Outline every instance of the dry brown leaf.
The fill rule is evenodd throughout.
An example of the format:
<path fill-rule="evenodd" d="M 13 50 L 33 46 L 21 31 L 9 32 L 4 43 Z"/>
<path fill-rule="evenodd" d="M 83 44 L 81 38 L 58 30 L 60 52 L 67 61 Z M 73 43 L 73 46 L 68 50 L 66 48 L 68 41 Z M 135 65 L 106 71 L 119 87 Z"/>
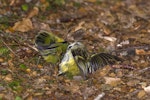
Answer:
<path fill-rule="evenodd" d="M 40 69 L 44 67 L 41 65 L 36 66 Z"/>
<path fill-rule="evenodd" d="M 16 0 L 11 0 L 10 4 L 8 5 L 13 6 L 14 5 Z"/>
<path fill-rule="evenodd" d="M 102 69 L 98 71 L 101 71 L 99 72 L 99 76 L 104 76 L 108 74 L 111 69 L 111 67 L 110 66 L 106 66 Z"/>
<path fill-rule="evenodd" d="M 106 77 L 104 77 L 104 78 L 106 82 L 104 83 L 109 84 L 112 86 L 116 86 L 121 83 L 121 79 L 119 78 Z"/>
<path fill-rule="evenodd" d="M 41 30 L 43 30 L 50 31 L 50 27 L 49 24 L 41 23 L 40 26 Z"/>
<path fill-rule="evenodd" d="M 0 63 L 5 61 L 4 60 L 3 58 L 0 58 Z"/>
<path fill-rule="evenodd" d="M 35 71 L 33 71 L 32 74 L 33 76 L 37 76 L 37 72 Z"/>
<path fill-rule="evenodd" d="M 23 20 L 21 21 L 16 22 L 14 26 L 13 25 L 13 30 L 22 32 L 26 32 L 32 30 L 33 28 L 33 26 L 31 20 L 27 18 L 23 18 Z"/>
<path fill-rule="evenodd" d="M 127 82 L 127 85 L 130 86 L 135 86 L 139 83 L 141 82 L 138 80 L 131 80 Z"/>
<path fill-rule="evenodd" d="M 7 81 L 11 81 L 12 80 L 12 76 L 13 75 L 9 74 L 5 76 L 4 80 Z"/>
<path fill-rule="evenodd" d="M 80 87 L 78 85 L 74 85 L 71 87 L 70 88 L 72 92 L 73 93 L 77 93 L 81 91 L 79 91 Z"/>
<path fill-rule="evenodd" d="M 137 96 L 139 99 L 140 99 L 146 95 L 146 92 L 143 90 L 139 91 L 139 92 Z"/>
<path fill-rule="evenodd" d="M 29 13 L 27 17 L 27 18 L 31 18 L 37 15 L 38 15 L 39 11 L 39 8 L 38 7 L 34 7 Z"/>
<path fill-rule="evenodd" d="M 110 35 L 111 32 L 109 28 L 105 27 L 103 27 L 103 32 L 104 30 L 105 35 Z"/>
<path fill-rule="evenodd" d="M 13 61 L 12 60 L 8 60 L 8 64 L 10 67 L 14 67 Z"/>
<path fill-rule="evenodd" d="M 83 21 L 79 23 L 77 27 L 76 26 L 74 31 L 76 31 L 80 29 L 84 29 L 83 26 L 85 23 L 85 21 Z"/>
<path fill-rule="evenodd" d="M 29 97 L 28 96 L 26 100 L 33 100 L 33 98 L 34 97 L 30 96 Z"/>
<path fill-rule="evenodd" d="M 137 55 L 144 55 L 146 53 L 145 50 L 141 49 L 136 49 L 135 51 Z"/>

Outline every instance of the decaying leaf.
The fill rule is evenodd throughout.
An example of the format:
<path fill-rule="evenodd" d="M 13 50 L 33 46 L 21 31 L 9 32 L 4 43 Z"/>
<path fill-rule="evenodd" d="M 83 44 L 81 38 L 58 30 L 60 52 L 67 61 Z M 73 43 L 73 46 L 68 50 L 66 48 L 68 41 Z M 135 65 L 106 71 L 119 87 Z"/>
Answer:
<path fill-rule="evenodd" d="M 40 10 L 36 7 L 34 7 L 29 13 L 27 17 L 27 18 L 31 18 L 37 15 L 38 15 L 39 11 Z"/>
<path fill-rule="evenodd" d="M 23 32 L 27 32 L 33 29 L 33 26 L 31 20 L 27 18 L 23 18 L 23 20 L 21 21 L 16 22 L 14 26 L 13 25 L 13 30 Z"/>
<path fill-rule="evenodd" d="M 150 51 L 146 51 L 143 49 L 136 49 L 135 51 L 137 55 L 149 55 L 150 53 Z"/>
<path fill-rule="evenodd" d="M 112 86 L 116 86 L 121 83 L 121 79 L 119 78 L 106 77 L 104 77 L 104 78 L 106 82 L 104 83 L 109 84 Z"/>
<path fill-rule="evenodd" d="M 139 99 L 140 99 L 146 95 L 145 91 L 143 90 L 139 91 L 139 92 L 137 96 Z"/>

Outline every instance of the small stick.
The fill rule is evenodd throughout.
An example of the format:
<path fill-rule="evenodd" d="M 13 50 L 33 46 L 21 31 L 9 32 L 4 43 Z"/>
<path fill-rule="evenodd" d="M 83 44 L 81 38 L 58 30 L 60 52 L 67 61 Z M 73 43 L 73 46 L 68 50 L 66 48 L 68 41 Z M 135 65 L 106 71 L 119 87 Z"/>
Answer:
<path fill-rule="evenodd" d="M 17 56 L 17 54 L 5 43 L 1 37 L 2 44 L 3 43 L 15 56 Z"/>
<path fill-rule="evenodd" d="M 34 46 L 32 46 L 26 43 L 23 44 L 25 46 L 27 46 L 32 49 L 36 51 L 37 53 L 38 51 L 38 49 Z M 21 45 L 22 45 L 22 44 L 21 44 Z"/>

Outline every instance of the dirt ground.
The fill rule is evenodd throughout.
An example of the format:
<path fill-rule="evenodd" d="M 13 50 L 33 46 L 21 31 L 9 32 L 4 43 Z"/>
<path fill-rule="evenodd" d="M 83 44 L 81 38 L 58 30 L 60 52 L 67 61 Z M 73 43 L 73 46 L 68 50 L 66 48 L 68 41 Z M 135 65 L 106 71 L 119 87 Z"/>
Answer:
<path fill-rule="evenodd" d="M 65 0 L 15 0 L 0 0 L 0 100 L 150 100 L 150 3 L 146 0 Z M 40 30 L 45 30 L 53 33 L 71 43 L 75 41 L 79 41 L 86 45 L 87 48 L 90 53 L 108 52 L 124 59 L 123 66 L 126 68 L 113 68 L 113 66 L 106 66 L 98 70 L 93 74 L 89 75 L 89 79 L 85 80 L 78 76 L 76 76 L 72 79 L 64 76 L 57 76 L 58 72 L 58 64 L 52 64 L 45 62 L 35 47 L 34 44 L 35 37 Z"/>

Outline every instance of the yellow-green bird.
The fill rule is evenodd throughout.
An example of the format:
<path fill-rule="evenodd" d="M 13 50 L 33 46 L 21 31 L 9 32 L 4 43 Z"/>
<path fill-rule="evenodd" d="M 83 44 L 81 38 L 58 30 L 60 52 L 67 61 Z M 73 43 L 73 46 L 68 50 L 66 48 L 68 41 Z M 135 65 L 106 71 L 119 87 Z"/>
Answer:
<path fill-rule="evenodd" d="M 82 75 L 85 79 L 89 73 L 93 73 L 94 72 L 100 68 L 106 65 L 109 65 L 114 64 L 118 61 L 122 61 L 122 59 L 116 56 L 109 54 L 105 53 L 101 53 L 90 55 L 89 54 L 86 49 L 84 45 L 82 43 L 78 42 L 73 42 L 75 43 L 70 44 L 67 49 L 67 51 L 62 60 L 60 64 L 59 65 L 59 75 L 64 74 L 73 75 L 71 76 L 78 75 Z"/>
<path fill-rule="evenodd" d="M 67 41 L 63 40 L 65 39 L 60 38 L 52 33 L 50 32 L 44 31 L 40 31 L 36 37 L 35 40 L 35 45 L 37 49 L 38 49 L 45 61 L 55 64 L 59 61 L 60 61 L 62 57 L 61 58 L 62 54 L 65 54 L 68 44 Z"/>

